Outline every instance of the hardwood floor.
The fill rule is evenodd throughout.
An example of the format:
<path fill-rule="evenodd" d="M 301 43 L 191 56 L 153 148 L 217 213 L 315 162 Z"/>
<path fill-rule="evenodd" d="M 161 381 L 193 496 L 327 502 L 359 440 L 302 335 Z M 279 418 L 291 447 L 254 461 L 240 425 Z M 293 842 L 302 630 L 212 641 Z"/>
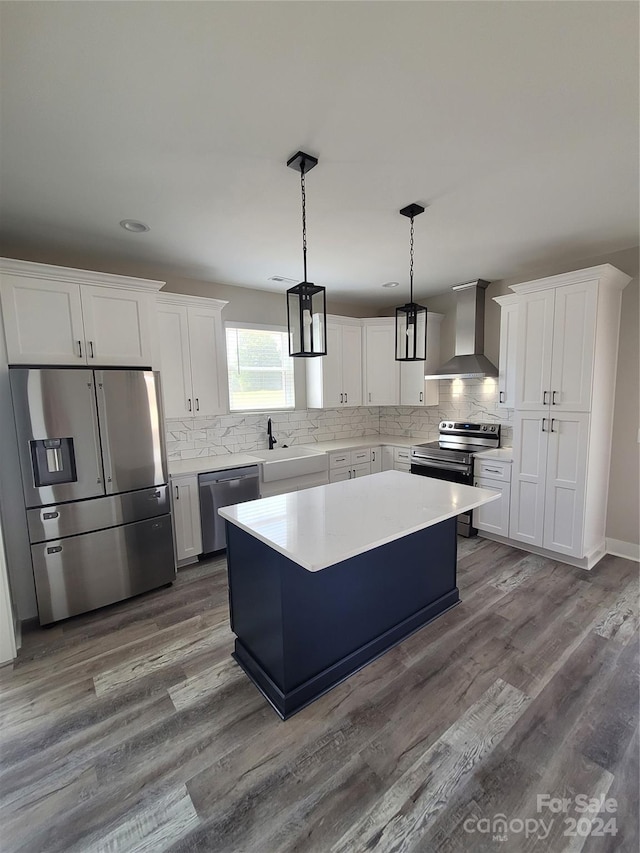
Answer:
<path fill-rule="evenodd" d="M 283 724 L 232 660 L 224 560 L 212 561 L 181 571 L 175 586 L 27 635 L 15 665 L 0 669 L 0 851 L 45 853 L 103 851 L 228 851 L 250 853 L 357 851 L 638 851 L 638 565 L 620 558 L 606 557 L 589 573 L 483 539 L 459 540 L 459 585 L 463 602 Z M 579 796 L 616 798 L 616 813 L 580 812 Z M 565 814 L 538 807 L 538 795 L 572 799 Z M 493 836 L 492 821 L 499 814 L 509 823 L 504 841 Z M 568 817 L 575 819 L 578 835 L 565 835 Z"/>

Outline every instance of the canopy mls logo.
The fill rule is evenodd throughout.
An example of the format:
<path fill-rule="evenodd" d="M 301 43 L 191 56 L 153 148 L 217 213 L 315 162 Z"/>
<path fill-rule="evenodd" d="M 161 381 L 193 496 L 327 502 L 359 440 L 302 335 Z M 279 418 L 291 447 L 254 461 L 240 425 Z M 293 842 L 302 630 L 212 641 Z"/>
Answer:
<path fill-rule="evenodd" d="M 547 838 L 553 826 L 554 819 L 550 818 L 546 823 L 543 819 L 533 818 L 522 819 L 516 818 L 509 820 L 503 813 L 499 813 L 490 818 L 467 818 L 463 825 L 464 831 L 470 834 L 478 833 L 492 836 L 492 841 L 501 842 L 508 840 L 509 833 L 515 835 L 524 834 L 527 839 L 534 837 L 543 841 Z"/>
<path fill-rule="evenodd" d="M 608 798 L 603 794 L 597 797 L 579 794 L 575 798 L 563 797 L 556 797 L 546 794 L 538 794 L 536 800 L 538 816 L 544 811 L 550 815 L 546 819 L 542 817 L 516 818 L 508 819 L 504 813 L 497 813 L 492 817 L 482 818 L 468 817 L 462 826 L 466 833 L 490 835 L 493 842 L 503 842 L 508 840 L 510 835 L 524 835 L 525 839 L 534 838 L 544 841 L 548 838 L 554 826 L 556 815 L 563 815 L 561 832 L 564 837 L 592 837 L 616 836 L 618 831 L 616 818 L 609 816 L 617 812 L 617 799 Z"/>

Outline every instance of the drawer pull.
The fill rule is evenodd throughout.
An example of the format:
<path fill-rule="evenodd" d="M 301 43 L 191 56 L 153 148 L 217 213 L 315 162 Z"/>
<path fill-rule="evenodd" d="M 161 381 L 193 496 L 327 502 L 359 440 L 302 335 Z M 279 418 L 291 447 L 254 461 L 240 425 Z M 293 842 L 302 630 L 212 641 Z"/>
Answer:
<path fill-rule="evenodd" d="M 481 470 L 488 472 L 497 473 L 504 473 L 499 469 L 497 469 L 485 467 Z"/>
<path fill-rule="evenodd" d="M 62 546 L 51 546 L 46 549 L 48 554 L 52 554 L 61 552 L 62 550 Z"/>
<path fill-rule="evenodd" d="M 51 512 L 44 512 L 42 518 L 43 516 L 43 520 L 49 520 L 54 519 L 59 517 L 59 512 L 55 511 Z"/>

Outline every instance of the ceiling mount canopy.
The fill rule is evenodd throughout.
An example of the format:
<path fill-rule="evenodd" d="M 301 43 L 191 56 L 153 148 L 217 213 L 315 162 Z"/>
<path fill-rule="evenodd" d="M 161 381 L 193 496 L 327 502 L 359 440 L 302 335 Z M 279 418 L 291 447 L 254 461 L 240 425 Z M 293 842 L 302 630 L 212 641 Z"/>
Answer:
<path fill-rule="evenodd" d="M 293 357 L 312 357 L 326 355 L 326 289 L 307 281 L 306 190 L 305 175 L 318 164 L 318 158 L 298 150 L 287 162 L 287 166 L 300 172 L 301 180 L 302 220 L 302 241 L 304 280 L 287 291 L 287 316 L 289 339 L 289 354 Z"/>
<path fill-rule="evenodd" d="M 395 360 L 400 361 L 424 361 L 426 357 L 427 308 L 413 302 L 414 241 L 414 218 L 424 212 L 425 208 L 417 203 L 413 203 L 399 210 L 401 215 L 410 218 L 410 301 L 404 305 L 396 308 L 396 335 Z"/>

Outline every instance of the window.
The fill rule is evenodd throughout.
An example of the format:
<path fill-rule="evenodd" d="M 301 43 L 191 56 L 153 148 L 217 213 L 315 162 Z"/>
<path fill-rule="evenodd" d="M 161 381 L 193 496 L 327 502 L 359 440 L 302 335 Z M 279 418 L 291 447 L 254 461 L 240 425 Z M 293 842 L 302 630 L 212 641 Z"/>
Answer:
<path fill-rule="evenodd" d="M 293 359 L 288 355 L 288 335 L 286 329 L 248 325 L 240 327 L 226 326 L 226 335 L 230 411 L 293 409 L 295 404 Z"/>

